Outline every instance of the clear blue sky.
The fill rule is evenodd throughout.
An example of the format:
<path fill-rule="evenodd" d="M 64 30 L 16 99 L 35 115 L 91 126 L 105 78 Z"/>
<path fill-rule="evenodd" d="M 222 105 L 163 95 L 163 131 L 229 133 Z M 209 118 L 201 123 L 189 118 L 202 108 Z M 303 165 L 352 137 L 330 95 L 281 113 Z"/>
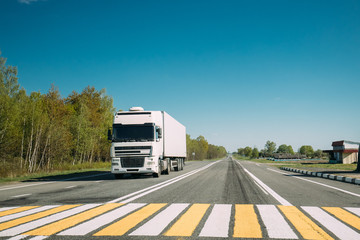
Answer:
<path fill-rule="evenodd" d="M 159 0 L 0 0 L 0 50 L 10 65 L 18 66 L 19 72 L 19 84 L 29 92 L 38 91 L 46 93 L 53 82 L 65 98 L 73 90 L 80 92 L 88 85 L 106 89 L 108 95 L 113 96 L 115 108 L 125 110 L 132 106 L 141 106 L 148 110 L 165 110 L 185 125 L 189 134 L 194 138 L 202 134 L 210 143 L 224 146 L 230 151 L 247 146 L 262 148 L 268 139 L 280 144 L 291 144 L 296 151 L 301 145 L 311 145 L 315 148 L 331 149 L 331 142 L 337 140 L 360 141 L 360 0 L 336 1 L 289 0 L 283 1 L 238 0 L 234 1 Z"/>

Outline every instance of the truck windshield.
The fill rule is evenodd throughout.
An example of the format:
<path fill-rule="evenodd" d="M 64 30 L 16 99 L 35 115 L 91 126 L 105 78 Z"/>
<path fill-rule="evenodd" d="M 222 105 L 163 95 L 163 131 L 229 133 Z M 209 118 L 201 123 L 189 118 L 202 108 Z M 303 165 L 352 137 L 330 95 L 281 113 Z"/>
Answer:
<path fill-rule="evenodd" d="M 154 141 L 154 126 L 152 125 L 128 125 L 114 124 L 113 127 L 113 141 L 118 142 L 131 142 L 150 141 Z"/>

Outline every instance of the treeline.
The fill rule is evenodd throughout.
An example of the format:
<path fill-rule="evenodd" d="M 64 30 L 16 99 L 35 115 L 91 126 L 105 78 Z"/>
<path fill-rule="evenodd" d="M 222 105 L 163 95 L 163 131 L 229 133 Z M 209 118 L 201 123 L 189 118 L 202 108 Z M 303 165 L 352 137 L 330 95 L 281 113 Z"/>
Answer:
<path fill-rule="evenodd" d="M 33 92 L 29 95 L 18 85 L 17 67 L 6 66 L 6 59 L 0 56 L 0 177 L 5 177 L 35 172 L 41 170 L 49 171 L 57 168 L 62 165 L 71 164 L 71 165 L 109 160 L 109 146 L 106 133 L 108 127 L 112 125 L 112 120 L 114 111 L 112 98 L 106 95 L 104 90 L 97 91 L 94 87 L 86 87 L 81 93 L 73 92 L 66 98 L 62 98 L 57 88 L 52 86 L 48 93 Z"/>
<path fill-rule="evenodd" d="M 208 143 L 206 139 L 202 136 L 199 136 L 199 137 L 195 139 L 191 139 L 190 135 L 187 134 L 186 138 L 187 150 L 187 159 L 190 160 L 196 160 L 213 159 L 220 158 L 226 156 L 227 152 L 225 148 L 222 146 L 216 146 Z"/>
<path fill-rule="evenodd" d="M 281 159 L 293 159 L 316 158 L 325 158 L 329 155 L 325 153 L 319 149 L 314 151 L 313 147 L 309 145 L 305 145 L 301 146 L 297 152 L 294 151 L 291 145 L 282 144 L 276 149 L 276 143 L 271 141 L 267 141 L 263 149 L 259 151 L 256 147 L 254 148 L 249 147 L 241 148 L 237 149 L 237 154 L 244 156 L 253 158 L 266 157 Z"/>

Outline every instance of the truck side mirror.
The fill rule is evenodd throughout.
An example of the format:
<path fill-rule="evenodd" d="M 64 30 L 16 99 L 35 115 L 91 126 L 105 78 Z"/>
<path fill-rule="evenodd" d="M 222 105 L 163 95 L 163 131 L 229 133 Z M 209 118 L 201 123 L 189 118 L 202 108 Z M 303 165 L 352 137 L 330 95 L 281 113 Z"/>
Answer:
<path fill-rule="evenodd" d="M 112 141 L 112 136 L 111 129 L 108 129 L 108 140 L 111 141 Z"/>
<path fill-rule="evenodd" d="M 162 137 L 162 129 L 160 128 L 158 128 L 156 129 L 158 134 L 158 138 L 161 139 Z"/>

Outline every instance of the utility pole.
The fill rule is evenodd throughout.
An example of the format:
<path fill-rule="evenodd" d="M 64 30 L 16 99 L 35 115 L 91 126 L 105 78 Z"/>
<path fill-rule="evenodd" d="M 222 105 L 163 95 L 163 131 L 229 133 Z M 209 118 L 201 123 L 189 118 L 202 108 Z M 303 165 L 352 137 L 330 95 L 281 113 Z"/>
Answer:
<path fill-rule="evenodd" d="M 359 144 L 358 154 L 358 158 L 356 172 L 360 172 L 360 146 Z"/>

